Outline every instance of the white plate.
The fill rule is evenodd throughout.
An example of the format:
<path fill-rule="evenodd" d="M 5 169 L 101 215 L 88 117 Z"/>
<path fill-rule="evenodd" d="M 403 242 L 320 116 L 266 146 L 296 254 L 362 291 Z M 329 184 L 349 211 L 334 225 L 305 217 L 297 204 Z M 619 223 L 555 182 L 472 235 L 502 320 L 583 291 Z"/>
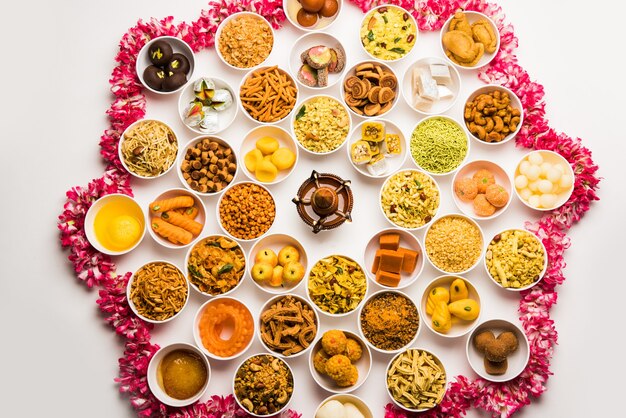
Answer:
<path fill-rule="evenodd" d="M 185 111 L 188 105 L 193 102 L 195 97 L 194 90 L 194 85 L 200 78 L 194 80 L 186 85 L 179 97 L 178 108 L 181 121 L 184 125 L 192 131 L 201 135 L 216 134 L 223 131 L 229 127 L 234 121 L 238 111 L 237 101 L 238 99 L 236 94 L 232 87 L 227 82 L 220 78 L 214 77 L 204 77 L 214 81 L 215 85 L 215 89 L 225 89 L 229 91 L 233 100 L 230 106 L 222 111 L 218 112 L 218 128 L 215 130 L 203 130 L 198 126 L 191 126 L 185 123 Z"/>
<path fill-rule="evenodd" d="M 383 178 L 398 170 L 403 166 L 408 154 L 408 144 L 405 136 L 397 124 L 387 119 L 371 119 L 360 123 L 353 129 L 349 137 L 348 146 L 346 147 L 349 161 L 354 168 L 361 174 L 367 177 L 374 178 Z M 385 124 L 385 132 L 387 133 L 399 135 L 402 147 L 401 154 L 391 157 L 385 157 L 387 164 L 387 170 L 380 175 L 371 175 L 367 169 L 367 164 L 358 165 L 353 162 L 351 156 L 351 145 L 362 138 L 361 134 L 361 130 L 364 123 L 370 123 L 373 122 L 381 122 Z"/>
<path fill-rule="evenodd" d="M 470 25 L 481 19 L 487 20 L 491 26 L 497 38 L 496 49 L 493 53 L 489 53 L 485 52 L 477 64 L 471 67 L 460 65 L 448 58 L 446 54 L 446 50 L 443 45 L 443 41 L 442 41 L 444 33 L 448 32 L 450 23 L 454 16 L 454 13 L 450 17 L 444 24 L 440 31 L 440 39 L 439 44 L 442 52 L 448 61 L 458 69 L 467 70 L 475 69 L 483 67 L 491 62 L 495 57 L 499 51 L 500 47 L 500 35 L 498 29 L 493 21 L 488 17 L 482 13 L 471 11 L 463 11 Z"/>
<path fill-rule="evenodd" d="M 457 69 L 442 58 L 436 57 L 426 57 L 418 60 L 411 64 L 405 71 L 402 82 L 402 94 L 406 102 L 410 108 L 421 114 L 428 115 L 435 115 L 443 113 L 450 110 L 457 100 L 462 86 L 461 78 Z M 453 97 L 437 100 L 428 109 L 414 105 L 413 98 L 415 94 L 414 91 L 412 78 L 413 70 L 418 69 L 430 73 L 429 66 L 432 64 L 437 64 L 446 65 L 449 69 L 451 80 L 450 84 L 445 86 L 453 92 Z"/>
<path fill-rule="evenodd" d="M 290 133 L 279 126 L 273 125 L 262 125 L 254 128 L 245 136 L 241 144 L 239 154 L 240 168 L 248 178 L 265 185 L 271 185 L 279 183 L 286 179 L 295 169 L 297 165 L 299 157 L 299 148 Z M 271 182 L 262 182 L 257 179 L 256 175 L 248 170 L 245 164 L 245 157 L 247 153 L 256 148 L 256 140 L 266 136 L 272 137 L 278 140 L 279 146 L 287 148 L 295 154 L 296 158 L 293 165 L 289 169 L 283 170 L 279 170 L 275 180 Z"/>

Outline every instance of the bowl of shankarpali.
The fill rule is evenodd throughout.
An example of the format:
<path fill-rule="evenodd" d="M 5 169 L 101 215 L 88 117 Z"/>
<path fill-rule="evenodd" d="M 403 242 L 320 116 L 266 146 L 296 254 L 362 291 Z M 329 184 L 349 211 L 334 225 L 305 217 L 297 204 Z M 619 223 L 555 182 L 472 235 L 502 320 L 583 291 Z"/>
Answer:
<path fill-rule="evenodd" d="M 179 149 L 177 136 L 171 127 L 162 121 L 147 119 L 142 119 L 128 126 L 120 138 L 118 152 L 120 160 L 124 168 L 133 176 L 143 179 L 151 179 L 161 177 L 171 170 L 176 161 Z"/>

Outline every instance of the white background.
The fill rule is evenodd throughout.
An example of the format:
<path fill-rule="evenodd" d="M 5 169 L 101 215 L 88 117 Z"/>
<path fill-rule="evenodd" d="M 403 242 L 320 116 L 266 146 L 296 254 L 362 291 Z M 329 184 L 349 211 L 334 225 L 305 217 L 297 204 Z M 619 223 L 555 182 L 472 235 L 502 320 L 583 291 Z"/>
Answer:
<path fill-rule="evenodd" d="M 108 82 L 121 36 L 141 18 L 175 16 L 177 21 L 194 21 L 208 2 L 200 0 L 181 2 L 153 0 L 90 2 L 64 0 L 56 2 L 20 2 L 4 18 L 2 33 L 4 56 L 0 69 L 3 82 L 1 171 L 3 203 L 0 207 L 2 226 L 0 275 L 0 315 L 2 322 L 2 416 L 134 417 L 126 395 L 120 395 L 113 379 L 118 373 L 117 360 L 122 354 L 122 342 L 102 319 L 95 301 L 99 295 L 76 280 L 65 251 L 60 249 L 56 224 L 68 189 L 102 175 L 103 167 L 97 143 L 108 122 L 105 113 L 112 99 Z M 545 87 L 549 121 L 556 130 L 583 139 L 601 170 L 601 200 L 571 232 L 572 246 L 566 253 L 566 283 L 559 288 L 559 302 L 551 311 L 559 336 L 546 393 L 516 416 L 614 416 L 622 395 L 624 362 L 619 349 L 623 334 L 624 267 L 622 249 L 626 229 L 623 217 L 623 173 L 619 168 L 626 150 L 623 123 L 623 37 L 621 17 L 626 9 L 615 1 L 591 2 L 504 1 L 500 2 L 519 39 L 518 55 L 522 66 Z M 336 251 L 359 259 L 368 237 L 387 225 L 374 203 L 381 181 L 367 181 L 351 168 L 343 148 L 335 155 L 323 158 L 301 157 L 297 172 L 272 190 L 279 198 L 278 221 L 271 231 L 290 233 L 305 242 L 311 261 Z M 353 179 L 356 198 L 355 223 L 315 238 L 298 219 L 289 200 L 313 167 Z M 517 297 L 496 289 L 478 267 L 468 277 L 483 290 L 483 319 L 494 317 L 516 318 Z M 417 345 L 440 353 L 452 376 L 461 373 L 474 377 L 465 360 L 464 339 L 447 341 L 423 329 Z M 303 357 L 289 363 L 296 369 L 297 389 L 292 406 L 308 417 L 327 394 L 313 382 Z M 355 393 L 369 400 L 376 417 L 382 416 L 382 406 L 388 402 L 382 379 L 387 356 L 374 355 L 375 365 L 366 384 Z M 351 63 L 366 57 L 358 47 L 357 29 L 362 13 L 348 4 L 339 24 L 328 30 L 344 39 Z M 154 332 L 154 341 L 161 344 L 177 340 L 192 341 L 190 320 L 203 299 L 196 295 L 181 317 Z M 166 258 L 182 265 L 184 251 L 172 252 L 159 248 L 148 235 L 137 251 L 118 260 L 121 272 L 132 270 L 149 258 Z M 172 122 L 184 141 L 194 136 L 179 123 L 174 99 L 148 96 L 148 114 Z M 482 225 L 487 235 L 537 215 L 515 200 L 503 218 Z M 236 85 L 242 74 L 227 71 L 214 53 L 202 52 L 197 58 L 199 74 L 219 75 Z M 512 145 L 488 153 L 473 143 L 472 158 L 489 156 L 510 170 L 523 153 Z M 158 183 L 133 183 L 136 195 L 145 204 L 162 189 L 180 185 L 173 171 Z M 208 392 L 227 393 L 235 364 L 211 362 L 215 373 Z M 288 25 L 278 33 L 279 46 L 269 60 L 287 68 L 287 50 L 300 33 Z M 440 54 L 434 47 L 435 35 L 424 35 L 406 61 L 393 66 L 400 76 L 408 63 L 422 56 Z M 408 133 L 419 118 L 402 101 L 390 116 Z M 248 279 L 236 294 L 258 309 L 265 298 Z M 240 116 L 242 123 L 223 133 L 237 148 L 242 135 L 254 125 Z M 409 294 L 417 298 L 436 273 L 428 266 Z M 355 315 L 334 323 L 323 317 L 322 330 L 337 327 L 356 328 Z M 454 211 L 447 178 L 440 183 L 445 194 L 442 211 Z M 462 95 L 479 83 L 467 73 Z M 209 214 L 214 214 L 215 200 L 205 199 Z M 220 231 L 214 220 L 204 232 Z M 459 105 L 447 114 L 458 117 Z M 257 341 L 247 354 L 261 349 Z M 329 93 L 338 94 L 338 86 Z"/>

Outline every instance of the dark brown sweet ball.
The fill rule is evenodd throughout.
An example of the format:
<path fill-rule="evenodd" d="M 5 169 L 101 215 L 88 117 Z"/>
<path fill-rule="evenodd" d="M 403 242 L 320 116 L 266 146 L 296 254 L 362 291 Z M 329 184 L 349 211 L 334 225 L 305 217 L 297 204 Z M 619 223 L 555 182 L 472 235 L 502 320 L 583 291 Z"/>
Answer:
<path fill-rule="evenodd" d="M 171 58 L 166 67 L 167 72 L 177 73 L 179 72 L 187 75 L 190 70 L 190 63 L 186 56 L 180 53 L 174 53 Z"/>
<path fill-rule="evenodd" d="M 158 67 L 153 65 L 149 65 L 144 71 L 143 76 L 144 81 L 146 85 L 153 89 L 158 91 L 162 90 L 163 83 L 166 78 L 166 74 L 165 71 Z"/>
<path fill-rule="evenodd" d="M 474 338 L 473 341 L 475 347 L 479 352 L 484 353 L 487 346 L 495 341 L 495 336 L 492 331 L 489 330 L 478 333 Z"/>
<path fill-rule="evenodd" d="M 506 360 L 509 353 L 508 347 L 500 341 L 496 340 L 486 346 L 484 351 L 485 357 L 489 360 L 493 362 L 500 362 Z"/>
<path fill-rule="evenodd" d="M 169 75 L 163 82 L 162 90 L 166 91 L 173 91 L 184 85 L 187 81 L 186 74 L 178 72 L 180 73 L 169 73 Z"/>
<path fill-rule="evenodd" d="M 510 353 L 516 350 L 518 346 L 518 340 L 516 336 L 513 332 L 508 331 L 504 331 L 506 332 L 502 332 L 497 338 L 497 341 L 499 341 L 508 349 L 509 353 Z"/>
<path fill-rule="evenodd" d="M 500 362 L 495 362 L 488 360 L 485 356 L 484 363 L 485 371 L 490 375 L 503 375 L 506 371 L 508 367 L 508 362 L 506 358 Z"/>
<path fill-rule="evenodd" d="M 171 45 L 167 41 L 161 40 L 155 40 L 150 46 L 148 50 L 149 59 L 154 65 L 159 66 L 164 66 L 171 60 L 173 55 L 173 51 Z"/>

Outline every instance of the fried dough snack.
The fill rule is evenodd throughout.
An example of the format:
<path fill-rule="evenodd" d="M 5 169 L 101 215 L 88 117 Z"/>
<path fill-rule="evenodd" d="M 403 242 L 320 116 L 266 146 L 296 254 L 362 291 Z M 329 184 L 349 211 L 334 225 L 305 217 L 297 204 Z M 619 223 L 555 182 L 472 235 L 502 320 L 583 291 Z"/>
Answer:
<path fill-rule="evenodd" d="M 468 22 L 467 17 L 460 9 L 454 15 L 450 22 L 448 30 L 442 37 L 442 42 L 447 56 L 454 62 L 461 66 L 470 67 L 476 66 L 485 53 L 492 53 L 496 52 L 497 46 L 497 36 L 490 22 L 485 19 L 481 19 L 471 24 Z"/>
<path fill-rule="evenodd" d="M 375 63 L 367 62 L 356 67 L 354 74 L 346 78 L 344 85 L 345 92 L 344 97 L 345 103 L 357 114 L 363 116 L 379 116 L 390 110 L 396 97 L 396 91 L 398 83 L 396 76 L 391 72 L 382 68 L 381 66 Z"/>

